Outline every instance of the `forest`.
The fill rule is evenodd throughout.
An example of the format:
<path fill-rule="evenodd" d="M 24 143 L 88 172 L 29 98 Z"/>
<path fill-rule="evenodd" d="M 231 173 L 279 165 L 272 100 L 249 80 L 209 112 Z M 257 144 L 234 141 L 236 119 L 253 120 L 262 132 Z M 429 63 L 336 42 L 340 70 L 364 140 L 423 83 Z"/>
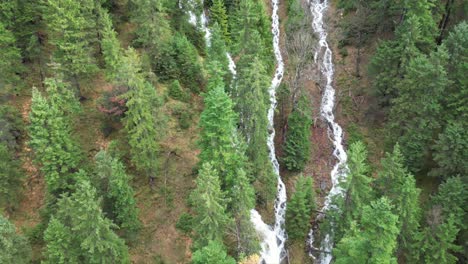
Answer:
<path fill-rule="evenodd" d="M 0 264 L 40 263 L 273 264 L 449 264 L 468 263 L 468 0 L 0 0 Z"/>

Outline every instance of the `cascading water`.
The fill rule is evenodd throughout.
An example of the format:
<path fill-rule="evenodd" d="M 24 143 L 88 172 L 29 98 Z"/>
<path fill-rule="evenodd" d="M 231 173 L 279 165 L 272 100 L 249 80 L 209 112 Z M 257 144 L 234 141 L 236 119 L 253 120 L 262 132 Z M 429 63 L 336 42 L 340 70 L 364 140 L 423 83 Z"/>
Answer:
<path fill-rule="evenodd" d="M 269 90 L 270 100 L 270 107 L 268 111 L 269 129 L 269 134 L 267 139 L 267 143 L 269 152 L 269 157 L 273 167 L 273 170 L 278 179 L 277 193 L 277 197 L 275 201 L 275 224 L 273 228 L 264 223 L 259 213 L 254 209 L 251 210 L 251 220 L 256 230 L 261 236 L 263 240 L 261 243 L 261 262 L 268 264 L 279 264 L 286 255 L 284 248 L 285 242 L 287 237 L 284 228 L 286 205 L 286 189 L 279 174 L 279 165 L 275 153 L 274 136 L 275 138 L 274 121 L 274 112 L 277 104 L 276 95 L 276 90 L 280 84 L 283 77 L 284 69 L 284 64 L 280 50 L 279 44 L 280 34 L 278 8 L 279 10 L 279 0 L 272 0 L 273 11 L 272 16 L 272 27 L 274 52 L 277 63 L 277 68 Z M 205 39 L 208 47 L 210 45 L 211 33 L 207 25 L 207 17 L 203 11 L 200 17 L 200 29 L 205 32 Z M 236 79 L 236 66 L 230 54 L 226 53 L 229 63 L 229 69 L 233 76 L 233 79 Z M 197 27 L 197 19 L 193 11 L 188 10 L 189 22 Z M 189 0 L 190 5 L 194 5 L 193 0 Z"/>
<path fill-rule="evenodd" d="M 284 247 L 287 236 L 284 228 L 286 205 L 286 189 L 279 174 L 279 165 L 275 153 L 274 136 L 275 138 L 274 121 L 274 112 L 277 104 L 276 95 L 276 90 L 280 84 L 283 77 L 284 69 L 284 64 L 281 53 L 279 44 L 280 36 L 280 28 L 278 11 L 279 7 L 279 0 L 272 0 L 272 22 L 273 44 L 274 52 L 277 63 L 275 74 L 269 89 L 270 101 L 270 107 L 268 111 L 269 129 L 269 133 L 267 141 L 269 152 L 269 157 L 278 180 L 277 191 L 277 197 L 275 201 L 275 223 L 273 228 L 265 224 L 256 210 L 252 210 L 251 215 L 251 220 L 258 233 L 262 235 L 263 239 L 261 244 L 262 250 L 261 255 L 262 261 L 268 264 L 278 264 L 283 260 L 286 255 Z"/>
<path fill-rule="evenodd" d="M 318 46 L 314 58 L 315 62 L 318 66 L 325 85 L 323 93 L 320 113 L 323 119 L 327 122 L 329 129 L 329 134 L 332 133 L 331 139 L 334 146 L 333 154 L 338 160 L 331 172 L 331 177 L 332 187 L 325 200 L 322 212 L 326 211 L 333 206 L 331 202 L 331 198 L 337 195 L 344 195 L 344 190 L 339 186 L 339 182 L 343 180 L 347 175 L 348 170 L 347 163 L 347 155 L 343 146 L 343 133 L 342 129 L 335 121 L 333 110 L 335 103 L 335 91 L 332 85 L 333 84 L 334 68 L 332 60 L 332 52 L 327 41 L 327 33 L 324 27 L 324 16 L 328 6 L 328 0 L 310 0 L 310 9 L 313 17 L 312 28 L 319 38 Z M 321 244 L 320 249 L 321 253 L 318 260 L 320 264 L 329 264 L 333 256 L 328 252 L 332 252 L 333 243 L 331 234 L 326 234 L 324 239 Z M 313 250 L 313 229 L 309 234 L 309 245 Z"/>

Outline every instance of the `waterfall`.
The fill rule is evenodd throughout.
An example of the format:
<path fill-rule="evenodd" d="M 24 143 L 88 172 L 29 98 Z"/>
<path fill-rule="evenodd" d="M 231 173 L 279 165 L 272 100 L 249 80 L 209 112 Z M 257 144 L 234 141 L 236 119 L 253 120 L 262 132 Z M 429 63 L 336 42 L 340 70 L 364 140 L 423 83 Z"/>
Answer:
<path fill-rule="evenodd" d="M 273 44 L 274 52 L 277 63 L 277 67 L 269 89 L 270 101 L 270 106 L 268 110 L 269 132 L 267 142 L 269 153 L 269 157 L 278 180 L 277 191 L 277 196 L 274 207 L 275 213 L 275 223 L 273 228 L 264 223 L 257 211 L 252 210 L 251 215 L 251 219 L 257 232 L 262 235 L 263 240 L 261 244 L 262 249 L 261 253 L 262 261 L 268 264 L 278 264 L 286 257 L 286 252 L 284 248 L 287 237 L 286 233 L 284 229 L 286 205 L 286 188 L 279 174 L 279 165 L 275 153 L 274 136 L 275 138 L 274 121 L 274 112 L 277 104 L 276 95 L 276 90 L 280 84 L 283 77 L 284 69 L 284 64 L 280 49 L 280 27 L 278 11 L 279 7 L 279 0 L 272 0 L 272 22 Z"/>
<path fill-rule="evenodd" d="M 324 26 L 324 17 L 328 4 L 328 0 L 309 0 L 310 8 L 313 18 L 312 27 L 319 39 L 314 58 L 315 62 L 318 66 L 325 85 L 322 98 L 320 113 L 323 119 L 327 122 L 329 129 L 328 131 L 334 147 L 333 155 L 337 158 L 337 162 L 334 166 L 331 172 L 331 177 L 332 187 L 325 200 L 322 212 L 326 211 L 332 207 L 331 198 L 337 195 L 344 195 L 344 190 L 339 186 L 339 182 L 343 180 L 347 175 L 348 170 L 347 163 L 347 155 L 343 146 L 343 133 L 342 129 L 335 121 L 333 110 L 335 103 L 335 91 L 332 85 L 333 84 L 334 68 L 332 60 L 332 52 L 327 41 L 327 32 Z M 321 253 L 318 260 L 320 264 L 329 264 L 332 258 L 331 254 L 325 252 L 331 252 L 333 245 L 332 234 L 325 235 L 320 247 Z M 313 243 L 313 230 L 311 229 L 309 236 L 309 247 L 314 250 Z"/>
<path fill-rule="evenodd" d="M 261 243 L 261 262 L 268 264 L 279 264 L 286 255 L 284 247 L 287 236 L 284 228 L 286 205 L 286 189 L 279 174 L 279 165 L 275 153 L 274 136 L 275 138 L 274 121 L 274 112 L 277 104 L 276 95 L 276 90 L 280 84 L 283 77 L 284 69 L 284 64 L 280 50 L 279 39 L 280 41 L 280 30 L 278 10 L 279 8 L 279 0 L 272 0 L 273 11 L 272 14 L 272 27 L 274 52 L 277 63 L 277 67 L 269 89 L 270 102 L 270 106 L 267 113 L 269 122 L 267 144 L 269 152 L 269 157 L 272 164 L 273 170 L 278 179 L 277 192 L 277 196 L 274 207 L 275 213 L 275 221 L 274 228 L 264 223 L 259 213 L 254 209 L 251 210 L 251 220 L 256 230 L 260 235 L 263 241 Z M 206 45 L 210 47 L 211 33 L 207 25 L 208 21 L 204 10 L 200 17 L 200 25 L 198 25 L 196 17 L 193 12 L 189 10 L 189 22 L 194 25 L 199 27 L 205 34 Z M 229 69 L 233 76 L 234 81 L 237 75 L 236 66 L 230 54 L 226 53 L 229 63 Z M 193 0 L 189 0 L 189 4 L 194 5 Z"/>

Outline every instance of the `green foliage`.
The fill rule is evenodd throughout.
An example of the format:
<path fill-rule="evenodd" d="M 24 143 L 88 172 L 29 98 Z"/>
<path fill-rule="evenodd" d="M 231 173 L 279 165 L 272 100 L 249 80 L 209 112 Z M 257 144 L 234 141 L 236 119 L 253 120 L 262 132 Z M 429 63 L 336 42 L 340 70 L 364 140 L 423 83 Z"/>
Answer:
<path fill-rule="evenodd" d="M 189 95 L 184 91 L 180 84 L 178 80 L 174 80 L 169 86 L 168 91 L 169 96 L 177 100 L 183 101 L 187 101 L 189 99 Z"/>
<path fill-rule="evenodd" d="M 19 145 L 19 141 L 22 136 L 24 132 L 24 124 L 22 120 L 21 115 L 17 109 L 7 104 L 2 104 L 0 107 L 0 143 L 2 143 L 11 151 L 18 151 L 20 147 Z"/>
<path fill-rule="evenodd" d="M 134 50 L 128 50 L 125 59 L 125 64 L 128 70 L 123 73 L 128 76 L 126 81 L 130 91 L 124 96 L 127 100 L 126 106 L 128 107 L 125 119 L 125 128 L 128 134 L 128 140 L 131 147 L 132 161 L 135 165 L 149 177 L 156 177 L 158 168 L 157 159 L 159 147 L 158 140 L 160 133 L 163 128 L 163 119 L 158 110 L 160 103 L 154 87 L 149 82 L 145 81 L 143 74 L 137 70 L 142 68 L 138 56 Z M 136 64 L 136 69 L 130 67 Z"/>
<path fill-rule="evenodd" d="M 119 227 L 127 231 L 131 234 L 136 232 L 140 228 L 140 223 L 138 219 L 138 212 L 134 195 L 134 191 L 130 184 L 130 177 L 126 174 L 124 165 L 116 158 L 113 157 L 102 149 L 95 157 L 96 163 L 96 171 L 98 176 L 105 185 L 103 189 L 105 190 L 106 203 L 110 204 L 111 210 L 114 221 Z"/>
<path fill-rule="evenodd" d="M 200 249 L 208 245 L 210 241 L 215 241 L 219 243 L 222 243 L 226 227 L 230 220 L 226 212 L 226 202 L 225 197 L 221 190 L 218 172 L 213 167 L 210 163 L 203 163 L 196 181 L 196 187 L 192 192 L 190 196 L 194 206 L 193 209 L 195 213 L 193 221 L 193 230 L 195 231 L 194 246 L 196 249 Z"/>
<path fill-rule="evenodd" d="M 468 175 L 468 165 L 466 161 L 468 160 L 468 152 L 466 151 L 468 148 L 468 124 L 464 121 L 458 122 L 454 121 L 448 123 L 443 132 L 438 135 L 438 139 L 433 146 L 434 153 L 433 154 L 433 158 L 437 163 L 437 167 L 430 174 L 442 177 L 456 175 Z"/>
<path fill-rule="evenodd" d="M 437 52 L 432 53 L 430 57 L 423 55 L 418 56 L 411 60 L 407 69 L 407 73 L 404 80 L 400 82 L 399 91 L 399 97 L 393 101 L 393 106 L 390 113 L 390 125 L 392 130 L 392 134 L 398 136 L 397 140 L 400 144 L 402 151 L 405 155 L 407 164 L 411 171 L 415 172 L 419 171 L 428 166 L 426 163 L 430 155 L 430 145 L 434 139 L 434 131 L 440 129 L 442 120 L 441 117 L 442 110 L 441 99 L 449 82 L 445 68 L 447 64 L 448 55 L 444 48 L 440 48 Z M 417 93 L 418 97 L 413 96 Z"/>
<path fill-rule="evenodd" d="M 97 198 L 96 191 L 91 185 L 84 174 L 80 172 L 81 181 L 77 184 L 75 193 L 68 195 L 64 195 L 58 202 L 58 208 L 55 216 L 51 218 L 49 225 L 44 235 L 44 239 L 47 244 L 45 255 L 47 259 L 45 263 L 75 263 L 79 262 L 92 263 L 130 263 L 128 250 L 123 240 L 118 237 L 111 229 L 116 227 L 109 219 L 105 218 L 100 207 L 100 199 Z"/>
<path fill-rule="evenodd" d="M 289 238 L 295 240 L 302 240 L 306 237 L 308 232 L 310 228 L 310 219 L 312 211 L 315 209 L 315 195 L 313 185 L 313 181 L 311 177 L 305 177 L 301 175 L 298 179 L 295 186 L 295 191 L 292 195 L 291 200 L 289 201 L 286 213 L 286 228 Z"/>
<path fill-rule="evenodd" d="M 340 264 L 368 263 L 371 264 L 396 264 L 397 261 L 393 254 L 396 247 L 396 240 L 399 230 L 397 226 L 398 217 L 392 213 L 392 207 L 389 200 L 384 197 L 363 207 L 362 214 L 359 223 L 353 222 L 350 229 L 346 233 L 346 234 L 338 243 L 333 252 L 336 258 L 335 263 Z"/>
<path fill-rule="evenodd" d="M 105 63 L 106 71 L 106 76 L 109 81 L 114 81 L 115 78 L 122 63 L 123 49 L 122 51 L 121 45 L 117 37 L 117 34 L 113 28 L 112 21 L 109 13 L 102 8 L 99 8 L 99 21 L 100 33 L 102 36 L 100 43 L 102 51 L 103 58 Z"/>
<path fill-rule="evenodd" d="M 13 207 L 14 208 L 18 201 L 18 197 L 20 194 L 22 187 L 22 180 L 24 177 L 24 172 L 21 170 L 20 163 L 14 156 L 13 151 L 8 149 L 6 145 L 2 142 L 0 142 L 0 208 L 9 208 Z"/>
<path fill-rule="evenodd" d="M 216 23 L 211 26 L 211 45 L 207 48 L 208 58 L 208 62 L 207 62 L 209 73 L 213 78 L 214 72 L 210 68 L 213 64 L 214 61 L 216 61 L 220 64 L 219 70 L 219 74 L 224 77 L 225 84 L 230 84 L 232 78 L 231 74 L 229 70 L 229 62 L 226 53 L 227 50 L 226 43 L 223 37 L 222 32 L 218 24 Z"/>
<path fill-rule="evenodd" d="M 228 30 L 228 18 L 226 8 L 223 0 L 213 0 L 213 3 L 210 9 L 211 21 L 214 21 L 211 23 L 216 23 L 218 24 L 224 39 L 225 42 L 228 46 L 230 43 L 230 34 Z"/>
<path fill-rule="evenodd" d="M 16 41 L 15 37 L 12 32 L 7 29 L 0 19 L 0 50 L 2 51 L 0 54 L 0 71 L 2 74 L 2 78 L 0 78 L 0 95 L 12 89 L 16 85 L 17 85 L 20 79 L 18 73 L 22 71 L 23 67 L 21 63 L 21 57 L 20 50 L 17 48 L 15 43 Z"/>
<path fill-rule="evenodd" d="M 303 95 L 296 106 L 288 117 L 288 129 L 286 135 L 286 141 L 283 147 L 284 153 L 283 161 L 288 169 L 291 171 L 302 171 L 310 157 L 311 139 L 310 141 L 311 133 L 310 126 L 312 125 L 310 100 Z"/>
<path fill-rule="evenodd" d="M 16 233 L 15 226 L 7 220 L 4 216 L 0 214 L 0 263 L 14 263 L 23 264 L 30 263 L 32 254 L 30 245 L 26 238 Z"/>
<path fill-rule="evenodd" d="M 49 35 L 49 42 L 56 47 L 53 60 L 62 66 L 58 69 L 64 72 L 68 78 L 72 78 L 77 83 L 77 78 L 84 77 L 88 77 L 98 70 L 93 54 L 92 41 L 93 43 L 93 32 L 96 27 L 96 22 L 92 15 L 94 4 L 91 0 L 84 1 L 83 3 L 72 0 L 48 0 L 45 4 L 43 17 L 46 22 Z"/>
<path fill-rule="evenodd" d="M 398 145 L 396 145 L 392 154 L 387 153 L 385 158 L 381 162 L 382 168 L 378 175 L 376 182 L 376 187 L 380 195 L 385 196 L 391 201 L 394 206 L 392 211 L 398 218 L 398 227 L 400 231 L 398 238 L 398 249 L 406 254 L 410 253 L 412 249 L 411 247 L 414 243 L 414 237 L 417 231 L 421 214 L 420 210 L 419 199 L 420 189 L 416 188 L 416 182 L 413 175 L 410 174 L 404 165 L 404 159 L 402 154 Z"/>
<path fill-rule="evenodd" d="M 186 234 L 190 234 L 192 230 L 193 222 L 193 217 L 192 215 L 187 213 L 183 213 L 179 218 L 179 219 L 176 224 L 176 228 Z"/>
<path fill-rule="evenodd" d="M 465 221 L 468 210 L 468 204 L 467 206 L 468 198 L 468 193 L 467 184 L 463 178 L 457 177 L 453 177 L 448 179 L 443 183 L 439 187 L 438 193 L 432 199 L 432 204 L 435 205 L 440 206 L 443 215 L 447 218 L 451 215 L 453 215 L 453 220 L 455 225 L 460 228 L 466 228 L 466 223 Z"/>
<path fill-rule="evenodd" d="M 223 264 L 235 264 L 236 262 L 232 257 L 228 256 L 224 247 L 223 244 L 218 241 L 210 241 L 207 246 L 203 247 L 203 248 L 194 252 L 192 258 L 192 264 L 206 264 L 210 263 Z"/>
<path fill-rule="evenodd" d="M 31 123 L 29 127 L 30 139 L 29 144 L 35 152 L 35 162 L 42 164 L 41 171 L 44 173 L 49 193 L 58 195 L 63 190 L 70 189 L 75 182 L 73 171 L 76 169 L 81 160 L 81 154 L 78 146 L 72 138 L 72 131 L 70 121 L 61 107 L 65 107 L 58 100 L 46 99 L 34 88 L 32 92 L 32 98 L 30 118 Z M 58 90 L 51 89 L 49 94 L 51 98 L 59 98 L 59 96 L 52 94 Z"/>

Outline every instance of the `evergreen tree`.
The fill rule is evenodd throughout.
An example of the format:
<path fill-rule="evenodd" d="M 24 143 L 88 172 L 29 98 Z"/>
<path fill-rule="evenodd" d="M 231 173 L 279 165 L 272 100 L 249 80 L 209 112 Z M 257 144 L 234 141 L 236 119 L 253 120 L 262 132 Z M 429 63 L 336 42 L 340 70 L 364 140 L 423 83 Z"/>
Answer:
<path fill-rule="evenodd" d="M 94 59 L 92 46 L 91 45 L 93 33 L 91 29 L 96 28 L 96 21 L 89 17 L 90 12 L 89 1 L 79 2 L 72 0 L 47 0 L 44 9 L 44 19 L 46 22 L 49 33 L 49 42 L 55 46 L 54 57 L 54 61 L 62 65 L 59 69 L 65 73 L 67 77 L 72 79 L 79 89 L 79 79 L 83 77 L 87 77 L 96 72 L 98 68 Z"/>
<path fill-rule="evenodd" d="M 75 181 L 73 172 L 77 167 L 81 159 L 81 154 L 79 148 L 76 143 L 72 138 L 72 132 L 70 122 L 59 107 L 65 107 L 57 101 L 50 99 L 48 100 L 41 95 L 39 91 L 33 88 L 30 119 L 31 123 L 29 128 L 30 134 L 30 138 L 29 145 L 35 150 L 35 161 L 42 165 L 41 170 L 44 173 L 49 193 L 58 195 L 62 190 L 66 190 L 71 188 Z M 50 94 L 50 98 L 60 98 L 56 95 Z M 54 93 L 53 89 L 48 92 Z"/>
<path fill-rule="evenodd" d="M 211 89 L 204 97 L 205 108 L 201 114 L 199 125 L 201 129 L 200 136 L 198 143 L 201 150 L 199 156 L 200 164 L 211 162 L 213 167 L 219 174 L 222 189 L 230 192 L 235 183 L 237 169 L 242 168 L 245 163 L 245 157 L 242 151 L 239 151 L 239 147 L 235 125 L 237 116 L 233 110 L 233 102 L 225 92 L 221 80 L 221 84 L 209 89 Z"/>
<path fill-rule="evenodd" d="M 138 219 L 138 212 L 134 196 L 134 192 L 130 184 L 130 177 L 126 174 L 124 165 L 116 158 L 112 157 L 106 151 L 102 150 L 95 155 L 96 165 L 96 171 L 101 181 L 105 182 L 104 192 L 105 194 L 106 202 L 110 204 L 111 210 L 111 215 L 119 227 L 131 233 L 137 231 L 140 226 L 140 223 Z"/>
<path fill-rule="evenodd" d="M 223 37 L 220 27 L 218 23 L 214 23 L 211 27 L 211 45 L 207 48 L 208 52 L 208 65 L 214 61 L 217 61 L 220 65 L 220 69 L 223 73 L 225 84 L 230 84 L 232 78 L 231 74 L 229 70 L 229 62 L 227 56 L 227 52 L 226 43 Z M 209 77 L 207 81 L 210 81 Z"/>
<path fill-rule="evenodd" d="M 225 229 L 230 220 L 226 214 L 225 197 L 221 190 L 218 173 L 210 163 L 203 163 L 196 181 L 196 188 L 192 191 L 191 200 L 194 207 L 195 216 L 193 222 L 193 230 L 195 231 L 194 246 L 196 249 L 200 249 L 208 245 L 210 241 L 215 241 L 222 244 Z"/>
<path fill-rule="evenodd" d="M 7 220 L 4 216 L 0 214 L 0 263 L 12 263 L 25 264 L 31 262 L 31 254 L 32 256 L 31 248 L 27 239 L 23 236 L 16 233 L 15 226 Z"/>
<path fill-rule="evenodd" d="M 256 191 L 264 202 L 272 202 L 275 198 L 277 179 L 273 172 L 273 169 L 269 160 L 267 145 L 268 130 L 267 107 L 269 100 L 267 90 L 269 86 L 269 78 L 265 68 L 259 59 L 256 56 L 247 66 L 239 68 L 239 77 L 236 86 L 236 109 L 240 116 L 240 129 L 243 135 L 247 140 L 248 145 L 246 153 L 252 163 L 253 173 L 256 177 L 255 182 Z"/>
<path fill-rule="evenodd" d="M 228 45 L 230 44 L 230 35 L 228 29 L 228 18 L 226 8 L 223 0 L 213 0 L 213 1 L 212 5 L 210 9 L 211 13 L 210 12 L 211 18 L 212 23 L 216 23 L 218 24 L 222 34 L 224 38 L 225 43 Z"/>
<path fill-rule="evenodd" d="M 24 178 L 24 172 L 22 172 L 19 161 L 13 156 L 13 150 L 8 149 L 4 142 L 0 142 L 0 208 L 7 208 L 9 209 L 15 206 L 18 201 L 18 197 L 20 193 L 22 185 L 22 178 Z"/>
<path fill-rule="evenodd" d="M 192 264 L 206 264 L 210 263 L 223 264 L 235 264 L 236 262 L 232 257 L 228 256 L 224 247 L 223 244 L 218 241 L 210 241 L 207 246 L 204 247 L 199 250 L 195 251 L 192 257 Z"/>
<path fill-rule="evenodd" d="M 21 62 L 21 57 L 20 50 L 16 46 L 16 41 L 15 36 L 6 28 L 0 19 L 0 50 L 3 50 L 0 54 L 0 71 L 2 75 L 0 79 L 0 95 L 3 93 L 8 91 L 16 85 L 17 85 L 20 79 L 18 73 L 20 73 L 23 69 Z"/>
<path fill-rule="evenodd" d="M 442 108 L 441 99 L 448 84 L 447 74 L 445 68 L 447 64 L 448 54 L 442 46 L 437 52 L 432 53 L 430 57 L 422 55 L 418 56 L 411 60 L 407 69 L 407 73 L 404 80 L 400 82 L 399 91 L 399 97 L 394 100 L 390 115 L 390 124 L 391 130 L 396 139 L 400 144 L 402 151 L 405 155 L 408 168 L 415 173 L 431 165 L 425 163 L 429 160 L 431 145 L 434 139 L 434 131 L 440 129 L 441 125 L 441 119 L 440 117 Z M 416 99 L 414 95 L 419 95 Z"/>
<path fill-rule="evenodd" d="M 80 172 L 78 176 L 81 180 L 77 183 L 76 190 L 72 195 L 65 195 L 59 200 L 56 215 L 51 220 L 45 234 L 44 239 L 47 244 L 47 249 L 45 254 L 47 259 L 46 263 L 73 263 L 77 262 L 94 263 L 130 263 L 129 259 L 128 250 L 125 244 L 112 230 L 115 226 L 109 219 L 105 218 L 100 207 L 100 199 L 97 198 L 96 191 L 91 185 L 84 173 Z"/>
<path fill-rule="evenodd" d="M 117 37 L 117 34 L 113 28 L 112 21 L 109 13 L 102 8 L 99 8 L 100 16 L 100 33 L 102 36 L 100 43 L 105 64 L 106 70 L 106 76 L 108 80 L 113 81 L 118 73 L 119 68 L 121 67 L 122 61 L 123 51 L 121 47 L 120 43 Z"/>
<path fill-rule="evenodd" d="M 315 196 L 313 190 L 313 183 L 311 177 L 305 177 L 301 175 L 298 179 L 295 186 L 295 191 L 292 195 L 291 199 L 288 205 L 286 213 L 286 227 L 289 238 L 294 240 L 299 239 L 304 239 L 306 236 L 310 228 L 310 219 L 312 211 L 315 207 Z"/>
<path fill-rule="evenodd" d="M 260 250 L 258 237 L 250 219 L 250 212 L 255 206 L 255 193 L 253 188 L 249 181 L 245 171 L 242 169 L 238 169 L 234 186 L 232 192 L 232 198 L 231 205 L 228 209 L 228 211 L 233 214 L 237 244 L 237 250 L 238 256 L 248 256 L 256 253 Z"/>
<path fill-rule="evenodd" d="M 389 200 L 384 197 L 363 207 L 359 223 L 353 222 L 350 229 L 346 233 L 344 237 L 338 242 L 333 252 L 336 258 L 335 263 L 340 264 L 368 263 L 371 264 L 384 264 L 397 263 L 397 259 L 392 255 L 396 247 L 396 239 L 399 231 L 397 225 L 398 217 L 392 213 L 392 207 Z"/>
<path fill-rule="evenodd" d="M 419 199 L 420 190 L 416 186 L 416 182 L 413 175 L 410 174 L 404 165 L 404 159 L 398 145 L 396 145 L 392 153 L 387 153 L 386 157 L 381 162 L 382 168 L 378 175 L 378 179 L 376 180 L 376 184 L 379 194 L 390 199 L 390 200 L 394 206 L 392 211 L 398 218 L 398 225 L 400 232 L 398 238 L 398 249 L 406 254 L 410 253 L 412 244 L 414 243 L 414 236 L 416 233 L 419 225 L 420 215 Z"/>
<path fill-rule="evenodd" d="M 139 71 L 141 67 L 138 56 L 135 51 L 130 49 L 126 54 L 124 64 L 126 68 L 122 70 L 125 81 L 129 88 L 128 92 L 125 96 L 127 100 L 126 105 L 128 108 L 125 119 L 125 125 L 128 135 L 128 140 L 131 147 L 132 161 L 138 168 L 151 178 L 156 177 L 158 165 L 157 158 L 159 148 L 157 140 L 161 136 L 157 131 L 162 129 L 162 117 L 156 113 L 160 103 L 155 89 L 150 83 L 144 80 L 144 76 Z"/>
<path fill-rule="evenodd" d="M 311 134 L 310 127 L 312 124 L 310 103 L 308 98 L 304 96 L 301 96 L 296 106 L 288 117 L 288 129 L 286 135 L 286 141 L 284 147 L 283 147 L 285 155 L 283 160 L 288 170 L 295 171 L 302 171 L 310 157 L 311 139 L 310 141 Z"/>

